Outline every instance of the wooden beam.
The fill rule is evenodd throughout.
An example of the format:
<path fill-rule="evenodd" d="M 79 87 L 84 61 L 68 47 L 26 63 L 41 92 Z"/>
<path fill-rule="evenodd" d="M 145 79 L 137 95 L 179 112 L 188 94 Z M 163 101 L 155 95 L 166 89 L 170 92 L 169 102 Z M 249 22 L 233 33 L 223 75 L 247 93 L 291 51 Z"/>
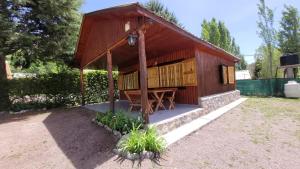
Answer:
<path fill-rule="evenodd" d="M 84 80 L 83 69 L 80 69 L 80 84 L 81 94 L 82 100 L 81 105 L 84 106 L 85 104 L 85 99 L 84 84 Z"/>
<path fill-rule="evenodd" d="M 147 125 L 149 122 L 149 115 L 147 110 L 148 102 L 147 82 L 147 66 L 146 59 L 145 44 L 145 40 L 144 31 L 141 29 L 139 29 L 138 32 L 139 37 L 138 40 L 139 59 L 140 78 L 140 82 L 141 98 L 142 112 L 144 120 L 144 121 Z"/>
<path fill-rule="evenodd" d="M 109 105 L 110 111 L 114 112 L 114 83 L 113 79 L 112 66 L 112 56 L 110 51 L 108 49 L 107 54 L 107 63 L 108 79 L 108 84 L 109 88 L 108 89 L 109 97 L 109 101 L 110 107 Z"/>
<path fill-rule="evenodd" d="M 199 99 L 204 95 L 204 93 L 203 95 L 205 81 L 204 80 L 204 73 L 203 62 L 201 54 L 198 48 L 193 49 L 195 50 L 196 67 L 197 84 L 197 89 L 198 101 L 198 105 L 202 107 L 202 103 L 200 103 Z"/>

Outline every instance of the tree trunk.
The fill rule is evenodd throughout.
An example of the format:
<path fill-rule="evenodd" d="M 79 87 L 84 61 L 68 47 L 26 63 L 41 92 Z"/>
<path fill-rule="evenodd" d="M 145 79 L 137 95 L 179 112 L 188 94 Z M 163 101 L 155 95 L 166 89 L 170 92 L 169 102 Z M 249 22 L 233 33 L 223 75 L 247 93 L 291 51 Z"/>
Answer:
<path fill-rule="evenodd" d="M 0 111 L 6 110 L 8 109 L 10 104 L 8 91 L 7 76 L 5 61 L 5 57 L 0 56 Z"/>

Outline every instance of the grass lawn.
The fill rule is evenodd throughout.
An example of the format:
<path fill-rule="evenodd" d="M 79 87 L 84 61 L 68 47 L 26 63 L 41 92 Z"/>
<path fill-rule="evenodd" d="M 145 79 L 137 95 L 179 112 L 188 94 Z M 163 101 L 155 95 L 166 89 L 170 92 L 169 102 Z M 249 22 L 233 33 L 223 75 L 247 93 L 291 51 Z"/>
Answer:
<path fill-rule="evenodd" d="M 249 98 L 248 100 L 208 125 L 170 146 L 160 161 L 155 162 L 147 160 L 141 162 L 121 161 L 113 154 L 112 150 L 117 140 L 109 133 L 91 123 L 90 120 L 94 115 L 84 109 L 62 109 L 52 110 L 45 113 L 6 117 L 0 120 L 0 168 L 136 168 L 140 167 L 145 168 L 252 168 L 300 168 L 300 100 L 277 98 Z"/>

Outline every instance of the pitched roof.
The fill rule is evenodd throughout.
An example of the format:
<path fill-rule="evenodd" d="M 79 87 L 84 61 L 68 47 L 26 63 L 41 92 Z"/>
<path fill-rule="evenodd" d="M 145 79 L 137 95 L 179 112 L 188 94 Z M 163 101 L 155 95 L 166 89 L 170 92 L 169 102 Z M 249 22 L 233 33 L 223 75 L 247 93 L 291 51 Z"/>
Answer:
<path fill-rule="evenodd" d="M 95 17 L 104 17 L 110 15 L 125 15 L 123 14 L 138 16 L 143 16 L 149 18 L 163 26 L 177 33 L 178 35 L 188 39 L 192 41 L 196 44 L 201 46 L 202 47 L 222 54 L 227 57 L 231 58 L 236 62 L 240 60 L 239 58 L 221 48 L 210 43 L 198 37 L 179 27 L 175 24 L 166 20 L 160 16 L 157 15 L 153 12 L 145 8 L 141 5 L 138 3 L 129 3 L 131 4 L 126 4 L 109 8 L 104 9 L 84 14 L 83 21 L 88 18 Z M 80 35 L 76 49 L 75 56 L 76 57 L 78 57 L 79 47 L 80 43 L 84 43 L 80 41 L 82 37 Z M 82 33 L 82 29 L 81 27 L 81 31 Z"/>

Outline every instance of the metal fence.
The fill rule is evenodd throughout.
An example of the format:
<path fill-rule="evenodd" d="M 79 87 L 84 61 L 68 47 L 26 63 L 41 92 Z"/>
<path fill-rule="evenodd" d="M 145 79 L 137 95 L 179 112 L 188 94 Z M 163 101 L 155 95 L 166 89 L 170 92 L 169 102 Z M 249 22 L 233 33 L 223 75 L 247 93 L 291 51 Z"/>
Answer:
<path fill-rule="evenodd" d="M 294 79 L 277 78 L 275 79 L 269 79 L 249 80 L 237 80 L 237 89 L 240 90 L 241 94 L 241 95 L 252 96 L 273 96 L 284 97 L 284 83 L 285 85 L 288 81 L 293 80 L 297 81 L 298 83 L 300 82 L 300 78 Z"/>

